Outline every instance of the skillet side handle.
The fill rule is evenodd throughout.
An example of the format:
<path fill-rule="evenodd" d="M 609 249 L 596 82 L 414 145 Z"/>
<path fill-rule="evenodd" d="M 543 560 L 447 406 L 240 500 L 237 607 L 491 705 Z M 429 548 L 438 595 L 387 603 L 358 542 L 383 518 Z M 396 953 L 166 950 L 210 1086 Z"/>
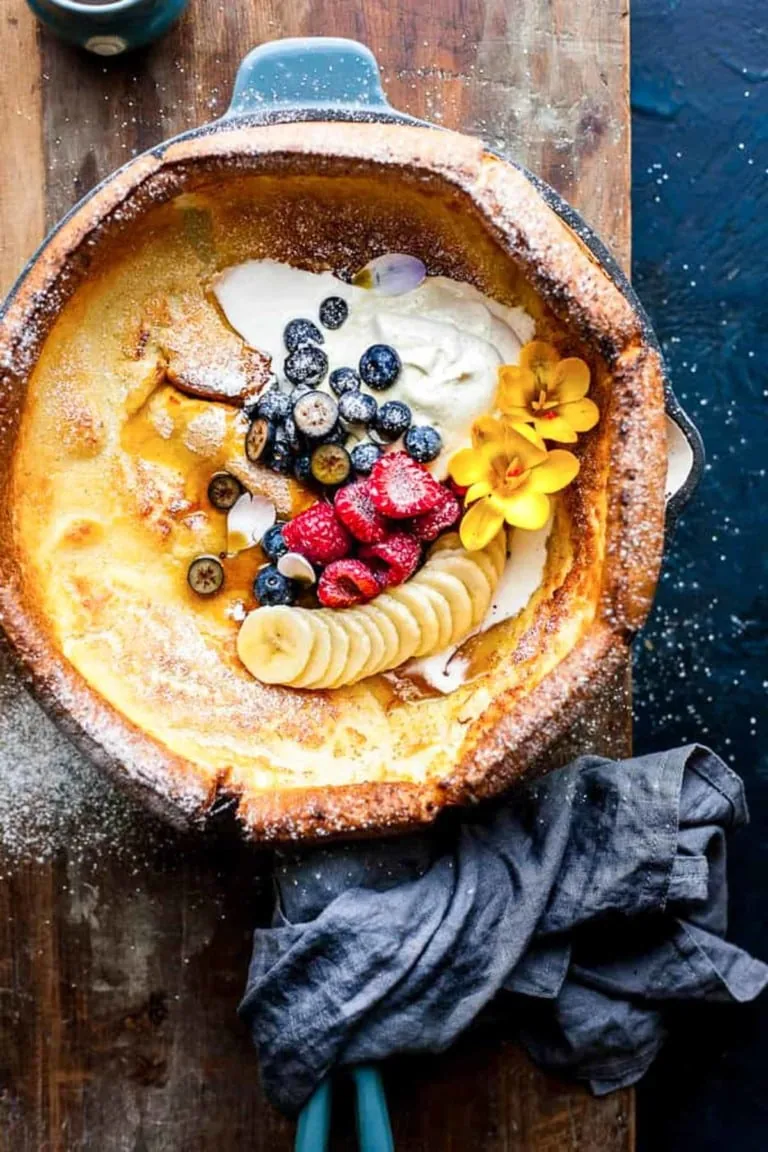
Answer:
<path fill-rule="evenodd" d="M 232 99 L 224 120 L 247 116 L 294 111 L 306 113 L 308 109 L 342 112 L 348 110 L 393 113 L 384 93 L 377 63 L 371 51 L 360 42 L 339 38 L 311 37 L 278 40 L 263 44 L 250 51 L 238 68 Z"/>
<path fill-rule="evenodd" d="M 702 476 L 705 460 L 705 452 L 702 438 L 699 430 L 679 403 L 669 388 L 666 399 L 667 448 L 666 517 L 666 531 L 669 536 L 679 516 L 691 498 Z"/>

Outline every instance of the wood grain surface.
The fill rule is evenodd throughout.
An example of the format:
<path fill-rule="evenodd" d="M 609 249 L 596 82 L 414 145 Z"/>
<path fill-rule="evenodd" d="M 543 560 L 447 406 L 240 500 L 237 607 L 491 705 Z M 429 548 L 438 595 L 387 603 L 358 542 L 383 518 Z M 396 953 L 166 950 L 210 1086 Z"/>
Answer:
<path fill-rule="evenodd" d="M 225 828 L 204 837 L 172 834 L 121 799 L 93 801 L 93 773 L 38 710 L 0 652 L 0 807 L 16 814 L 12 855 L 5 848 L 0 885 L 0 1150 L 6 1152 L 226 1152 L 250 1148 L 279 1152 L 291 1148 L 293 1129 L 262 1098 L 255 1056 L 235 1015 L 248 958 L 251 929 L 269 913 L 268 861 Z M 215 118 L 227 104 L 237 62 L 254 44 L 288 34 L 352 35 L 375 48 L 391 102 L 405 110 L 479 135 L 537 171 L 575 203 L 627 266 L 629 253 L 628 11 L 623 0 L 322 0 L 285 5 L 271 0 L 193 0 L 183 20 L 164 41 L 137 55 L 103 62 L 61 45 L 37 28 L 23 0 L 2 0 L 0 15 L 0 116 L 5 163 L 0 171 L 0 289 L 5 290 L 50 225 L 97 181 L 131 156 L 184 128 Z M 632 1094 L 623 1092 L 600 1101 L 539 1073 L 520 1052 L 491 1032 L 465 1039 L 444 1057 L 392 1062 L 385 1074 L 399 1152 L 631 1152 L 634 1120 Z M 626 670 L 597 696 L 573 744 L 618 755 L 628 751 L 630 713 Z M 71 816 L 65 834 L 23 849 L 25 827 L 39 817 L 13 795 L 19 761 L 26 759 Z M 352 1148 L 350 1101 L 339 1094 L 334 1147 Z M 105 824 L 104 812 L 120 810 L 120 820 Z"/>

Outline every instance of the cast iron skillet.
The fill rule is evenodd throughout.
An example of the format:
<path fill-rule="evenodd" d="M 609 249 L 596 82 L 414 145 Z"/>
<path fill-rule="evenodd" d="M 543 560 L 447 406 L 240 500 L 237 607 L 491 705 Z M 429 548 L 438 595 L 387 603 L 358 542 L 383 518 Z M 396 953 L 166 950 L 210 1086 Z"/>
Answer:
<path fill-rule="evenodd" d="M 394 110 L 385 98 L 375 58 L 367 48 L 351 40 L 317 38 L 276 41 L 251 50 L 238 69 L 231 106 L 221 119 L 185 133 L 154 148 L 146 155 L 159 158 L 173 143 L 247 127 L 293 121 L 362 121 L 414 125 L 437 132 L 441 129 Z M 695 487 L 704 464 L 701 437 L 676 400 L 665 379 L 667 415 L 669 419 L 670 442 L 678 449 L 677 486 L 667 505 L 666 523 L 667 533 Z M 624 275 L 607 250 L 581 218 L 555 191 L 507 158 L 500 157 L 522 171 L 549 204 L 588 247 L 634 310 L 647 342 L 658 352 L 658 345 L 647 317 Z M 80 201 L 50 234 L 25 269 L 0 312 L 0 321 L 37 263 L 45 263 L 48 248 L 62 226 L 98 192 L 120 176 L 116 172 Z M 45 706 L 49 707 L 62 727 L 100 763 L 111 766 L 100 747 L 87 737 L 43 687 L 32 684 Z M 169 820 L 186 825 L 188 815 L 169 797 L 164 799 L 141 786 L 142 797 Z M 126 168 L 141 162 L 134 159 Z"/>

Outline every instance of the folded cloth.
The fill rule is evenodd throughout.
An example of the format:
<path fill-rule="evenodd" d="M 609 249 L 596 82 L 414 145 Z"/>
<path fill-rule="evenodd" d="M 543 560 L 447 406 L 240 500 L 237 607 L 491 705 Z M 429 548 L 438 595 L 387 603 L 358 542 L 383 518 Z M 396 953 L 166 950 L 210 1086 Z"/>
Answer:
<path fill-rule="evenodd" d="M 489 1005 L 543 1066 L 587 1080 L 597 1094 L 630 1084 L 643 1075 L 664 1040 L 667 1002 L 694 998 L 741 1002 L 753 999 L 768 984 L 768 967 L 725 940 L 727 900 L 725 830 L 747 822 L 742 780 L 711 752 L 697 745 L 620 762 L 589 756 L 518 789 L 503 801 L 449 818 L 438 829 L 397 839 L 315 848 L 279 857 L 276 872 L 278 899 L 272 928 L 257 929 L 242 1012 L 259 1052 L 264 1085 L 272 1101 L 289 1115 L 297 1113 L 329 1068 L 406 1053 L 444 1050 Z"/>

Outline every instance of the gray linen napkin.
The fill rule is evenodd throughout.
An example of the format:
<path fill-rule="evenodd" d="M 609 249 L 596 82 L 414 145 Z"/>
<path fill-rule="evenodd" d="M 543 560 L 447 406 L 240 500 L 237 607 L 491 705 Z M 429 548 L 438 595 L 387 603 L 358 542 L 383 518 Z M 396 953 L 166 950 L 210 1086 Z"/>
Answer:
<path fill-rule="evenodd" d="M 501 802 L 446 819 L 436 830 L 402 838 L 316 848 L 277 857 L 278 901 L 272 928 L 256 930 L 246 992 L 240 1008 L 260 1055 L 264 1085 L 273 1103 L 290 1115 L 297 1113 L 329 1068 L 406 1053 L 443 1050 L 489 1006 L 508 1034 L 510 1027 L 541 1065 L 585 1080 L 600 1094 L 640 1079 L 665 1038 L 665 1005 L 675 1000 L 751 1001 L 768 983 L 768 967 L 725 940 L 727 900 L 725 832 L 748 819 L 741 779 L 710 751 L 696 745 L 622 762 L 588 756 L 518 789 Z"/>

